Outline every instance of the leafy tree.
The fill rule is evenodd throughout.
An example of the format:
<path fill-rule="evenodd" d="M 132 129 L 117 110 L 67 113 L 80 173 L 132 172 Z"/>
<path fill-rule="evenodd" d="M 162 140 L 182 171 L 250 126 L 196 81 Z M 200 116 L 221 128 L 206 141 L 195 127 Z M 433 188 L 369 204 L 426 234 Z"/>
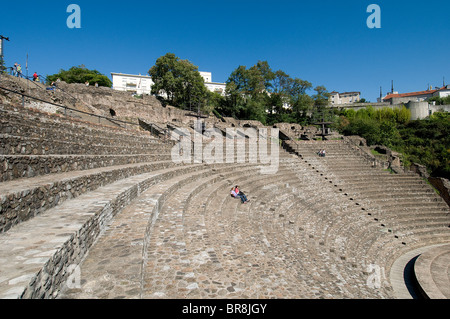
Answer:
<path fill-rule="evenodd" d="M 310 121 L 308 117 L 308 113 L 310 112 L 314 105 L 314 101 L 313 98 L 306 94 L 301 94 L 292 99 L 292 105 L 293 117 L 297 123 L 304 125 L 310 124 Z"/>
<path fill-rule="evenodd" d="M 432 102 L 434 101 L 436 105 L 449 105 L 450 103 L 450 94 L 449 96 L 442 98 L 438 96 L 432 97 L 428 99 L 428 102 Z"/>
<path fill-rule="evenodd" d="M 329 104 L 329 97 L 330 95 L 327 90 L 324 86 L 318 86 L 314 89 L 316 92 L 316 93 L 313 97 L 315 104 L 315 106 L 319 107 L 326 106 Z"/>
<path fill-rule="evenodd" d="M 84 83 L 88 82 L 92 84 L 98 83 L 99 86 L 107 87 L 111 87 L 112 83 L 110 79 L 96 70 L 88 70 L 85 66 L 81 65 L 82 66 L 75 67 L 75 66 L 66 71 L 67 70 L 60 70 L 60 72 L 56 74 L 47 76 L 47 84 L 56 81 L 58 78 L 65 82 L 70 84 L 75 83 Z"/>
<path fill-rule="evenodd" d="M 271 108 L 271 103 L 268 90 L 271 86 L 271 82 L 274 76 L 267 62 L 259 62 L 248 70 L 246 66 L 240 66 L 232 72 L 226 83 L 227 99 L 227 106 L 225 110 L 227 114 L 244 119 L 259 120 L 265 124 L 265 112 Z"/>
<path fill-rule="evenodd" d="M 233 71 L 227 81 L 227 93 L 224 113 L 243 119 L 257 119 L 270 125 L 277 122 L 296 122 L 306 124 L 307 120 L 307 115 L 310 111 L 314 101 L 306 92 L 313 87 L 311 83 L 297 78 L 291 78 L 288 74 L 281 70 L 273 72 L 267 61 L 258 61 L 255 65 L 249 68 L 245 66 L 240 66 Z"/>
<path fill-rule="evenodd" d="M 274 74 L 271 86 L 272 86 L 272 92 L 278 94 L 288 94 L 288 92 L 290 88 L 290 81 L 292 80 L 290 76 L 283 71 L 279 70 L 274 73 Z"/>
<path fill-rule="evenodd" d="M 272 82 L 275 78 L 275 75 L 271 69 L 267 61 L 258 61 L 257 64 L 250 68 L 248 73 L 249 77 L 250 90 L 252 94 L 270 93 L 272 90 Z"/>
<path fill-rule="evenodd" d="M 158 58 L 155 65 L 148 72 L 154 83 L 152 90 L 153 94 L 162 95 L 165 93 L 170 104 L 185 109 L 198 106 L 204 104 L 208 96 L 208 92 L 203 79 L 198 71 L 198 67 L 193 65 L 189 60 L 181 60 L 172 53 L 168 53 L 164 56 Z"/>

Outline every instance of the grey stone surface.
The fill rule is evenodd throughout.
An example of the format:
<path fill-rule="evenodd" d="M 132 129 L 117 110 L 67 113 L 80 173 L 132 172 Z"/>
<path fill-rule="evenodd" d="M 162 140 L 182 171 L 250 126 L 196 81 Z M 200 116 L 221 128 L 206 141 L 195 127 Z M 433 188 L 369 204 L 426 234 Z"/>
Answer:
<path fill-rule="evenodd" d="M 26 112 L 20 108 L 4 107 L 1 131 L 3 181 L 0 185 L 0 208 L 3 231 L 0 235 L 0 297 L 5 298 L 254 298 L 357 298 L 374 299 L 399 297 L 395 288 L 401 258 L 418 249 L 450 242 L 449 208 L 423 180 L 411 174 L 394 175 L 384 170 L 344 141 L 306 142 L 290 142 L 289 147 L 298 157 L 281 150 L 279 171 L 272 175 L 261 174 L 258 163 L 177 165 L 160 157 L 169 153 L 172 146 L 150 138 L 147 133 L 123 131 Z M 247 205 L 229 196 L 230 187 L 240 184 L 251 200 Z M 314 153 L 321 148 L 327 148 L 327 158 L 320 158 Z M 63 141 L 55 141 L 58 129 L 65 132 Z M 436 259 L 435 268 L 439 273 L 444 259 Z M 40 124 L 33 128 L 33 120 Z M 431 277 L 438 278 L 436 270 Z"/>

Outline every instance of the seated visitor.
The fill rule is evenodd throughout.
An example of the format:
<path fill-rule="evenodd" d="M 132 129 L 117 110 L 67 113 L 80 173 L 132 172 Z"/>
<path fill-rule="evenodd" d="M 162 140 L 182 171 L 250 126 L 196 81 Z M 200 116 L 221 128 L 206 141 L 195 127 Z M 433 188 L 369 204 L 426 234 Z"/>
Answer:
<path fill-rule="evenodd" d="M 320 157 L 325 157 L 326 155 L 326 151 L 323 149 L 319 151 L 318 154 Z"/>
<path fill-rule="evenodd" d="M 243 192 L 239 190 L 239 186 L 235 186 L 235 187 L 231 189 L 231 196 L 235 198 L 240 198 L 242 203 L 245 204 L 249 201 L 246 196 Z"/>

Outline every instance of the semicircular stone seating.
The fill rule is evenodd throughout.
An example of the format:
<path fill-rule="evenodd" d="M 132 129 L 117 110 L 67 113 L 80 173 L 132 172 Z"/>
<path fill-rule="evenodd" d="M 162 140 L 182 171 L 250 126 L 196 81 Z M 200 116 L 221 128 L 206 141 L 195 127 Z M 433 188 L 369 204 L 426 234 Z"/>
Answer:
<path fill-rule="evenodd" d="M 237 153 L 232 163 L 212 163 L 205 157 L 203 161 L 178 164 L 171 159 L 174 143 L 163 143 L 144 132 L 101 126 L 1 104 L 0 195 L 0 298 L 7 298 L 247 298 L 392 298 L 396 296 L 389 275 L 394 261 L 413 249 L 450 242 L 449 209 L 424 181 L 412 175 L 392 175 L 368 163 L 348 145 L 341 141 L 311 142 L 289 141 L 289 147 L 301 156 L 294 155 L 280 148 L 278 169 L 272 174 L 264 174 L 260 167 L 268 164 L 248 160 L 258 156 L 245 138 L 245 160 L 239 163 Z M 239 184 L 250 200 L 246 205 L 230 196 L 230 187 Z M 327 148 L 328 156 L 320 159 L 315 153 L 319 148 Z M 224 136 L 224 154 L 227 140 Z"/>

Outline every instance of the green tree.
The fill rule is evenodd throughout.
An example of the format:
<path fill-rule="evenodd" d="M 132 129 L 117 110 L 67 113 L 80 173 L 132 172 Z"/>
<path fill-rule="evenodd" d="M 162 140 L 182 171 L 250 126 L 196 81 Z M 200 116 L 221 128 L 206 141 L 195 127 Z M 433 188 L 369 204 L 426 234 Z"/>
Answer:
<path fill-rule="evenodd" d="M 177 107 L 185 109 L 192 108 L 196 108 L 201 105 L 204 105 L 208 96 L 208 92 L 203 79 L 198 71 L 198 67 L 194 65 L 188 60 L 181 60 L 172 53 L 169 53 L 157 59 L 156 63 L 148 72 L 154 83 L 152 89 L 152 93 L 158 95 L 166 94 L 169 103 Z"/>
<path fill-rule="evenodd" d="M 274 78 L 274 74 L 266 61 L 260 61 L 249 69 L 245 66 L 240 66 L 232 72 L 226 83 L 227 101 L 225 111 L 226 114 L 244 119 L 249 119 L 258 120 L 264 123 L 266 122 L 266 110 L 271 111 L 271 100 L 269 94 L 269 90 L 272 86 L 271 82 Z"/>
<path fill-rule="evenodd" d="M 326 106 L 329 104 L 329 99 L 330 95 L 327 90 L 324 86 L 318 86 L 314 89 L 316 92 L 316 93 L 313 97 L 315 104 L 315 106 L 319 107 Z"/>
<path fill-rule="evenodd" d="M 358 135 L 366 139 L 369 145 L 385 145 L 393 150 L 403 154 L 403 162 L 408 165 L 412 163 L 418 163 L 426 166 L 432 176 L 450 178 L 450 114 L 447 112 L 436 112 L 427 119 L 411 121 L 411 112 L 405 107 L 392 109 L 386 108 L 376 110 L 370 109 L 362 109 L 357 112 L 353 110 L 343 110 L 335 127 L 344 135 Z"/>
<path fill-rule="evenodd" d="M 47 85 L 57 80 L 58 78 L 63 81 L 70 84 L 75 83 L 84 83 L 88 82 L 92 85 L 96 83 L 100 86 L 107 87 L 111 87 L 112 83 L 110 79 L 96 70 L 88 70 L 85 66 L 81 65 L 82 66 L 75 67 L 75 66 L 66 71 L 61 69 L 59 73 L 47 76 Z"/>

